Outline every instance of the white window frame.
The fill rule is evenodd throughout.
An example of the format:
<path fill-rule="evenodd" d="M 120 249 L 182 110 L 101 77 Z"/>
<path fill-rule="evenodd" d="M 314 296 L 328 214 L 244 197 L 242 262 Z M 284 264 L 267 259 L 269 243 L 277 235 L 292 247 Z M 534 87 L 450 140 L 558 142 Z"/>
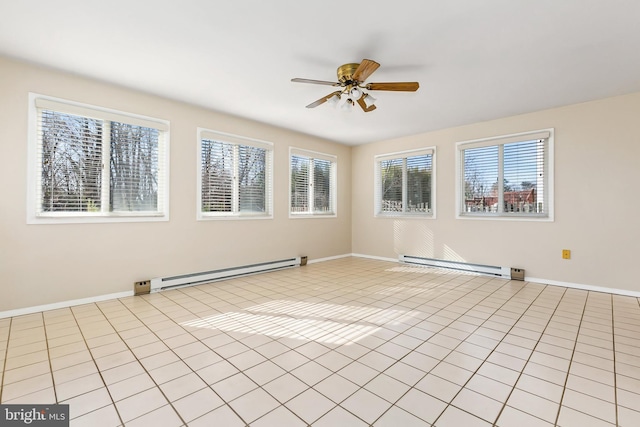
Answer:
<path fill-rule="evenodd" d="M 554 222 L 554 128 L 539 130 L 458 142 L 456 144 L 456 219 L 471 220 L 533 221 Z M 502 147 L 506 144 L 538 140 L 545 140 L 543 156 L 544 156 L 544 168 L 540 182 L 543 186 L 544 203 L 548 206 L 546 212 L 542 213 L 512 212 L 503 212 L 503 205 L 504 191 L 500 193 L 497 212 L 464 212 L 465 201 L 463 153 L 464 149 L 499 146 L 498 182 L 503 182 L 504 170 Z"/>
<path fill-rule="evenodd" d="M 30 92 L 28 98 L 29 109 L 28 113 L 27 192 L 27 224 L 107 223 L 118 222 L 153 222 L 169 220 L 169 160 L 170 126 L 169 121 L 92 105 Z M 41 193 L 40 186 L 42 185 L 41 170 L 42 159 L 39 148 L 39 133 L 38 129 L 40 109 L 48 110 L 108 121 L 114 121 L 132 125 L 153 128 L 159 130 L 158 153 L 158 192 L 157 211 L 117 211 L 111 212 L 105 209 L 104 199 L 108 201 L 109 175 L 109 167 L 104 167 L 102 186 L 103 211 L 99 212 L 41 212 L 41 201 L 37 199 Z M 102 152 L 103 164 L 109 165 L 109 143 Z"/>
<path fill-rule="evenodd" d="M 289 147 L 289 169 L 288 192 L 288 199 L 289 203 L 288 208 L 289 214 L 289 218 L 332 218 L 337 217 L 338 212 L 337 199 L 337 194 L 338 190 L 337 179 L 338 156 L 294 147 Z M 291 161 L 293 155 L 310 158 L 310 165 L 309 176 L 313 177 L 313 159 L 329 161 L 331 163 L 330 178 L 331 196 L 330 204 L 332 208 L 331 212 L 324 213 L 314 212 L 314 208 L 313 203 L 315 199 L 313 189 L 313 179 L 310 179 L 308 186 L 309 211 L 301 212 L 292 212 L 291 188 L 292 170 L 292 165 Z"/>
<path fill-rule="evenodd" d="M 270 142 L 213 130 L 202 128 L 197 128 L 197 183 L 196 218 L 198 221 L 215 220 L 235 220 L 258 219 L 273 219 L 273 158 L 274 144 Z M 202 212 L 202 175 L 201 171 L 202 163 L 202 139 L 213 140 L 221 143 L 233 145 L 234 149 L 234 160 L 233 165 L 234 171 L 232 205 L 232 212 Z M 265 163 L 266 182 L 265 197 L 265 212 L 240 212 L 238 204 L 239 184 L 237 177 L 238 164 L 237 155 L 239 146 L 246 146 L 266 149 Z"/>
<path fill-rule="evenodd" d="M 374 217 L 408 218 L 425 219 L 436 219 L 436 147 L 432 146 L 423 148 L 383 154 L 374 156 Z M 402 188 L 403 198 L 403 210 L 407 205 L 406 201 L 407 195 L 407 179 L 406 170 L 407 158 L 426 154 L 430 154 L 432 163 L 431 174 L 431 205 L 428 212 L 390 212 L 382 211 L 382 176 L 380 166 L 382 161 L 389 160 L 402 159 L 403 163 L 403 184 Z"/>

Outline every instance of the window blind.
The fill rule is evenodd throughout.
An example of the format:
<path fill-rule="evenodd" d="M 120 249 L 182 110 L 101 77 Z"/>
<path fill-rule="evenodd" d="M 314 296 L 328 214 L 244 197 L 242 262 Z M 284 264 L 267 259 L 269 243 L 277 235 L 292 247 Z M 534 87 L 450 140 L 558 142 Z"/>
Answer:
<path fill-rule="evenodd" d="M 239 212 L 253 212 L 257 213 L 266 211 L 266 197 L 267 193 L 266 176 L 266 150 L 262 148 L 252 147 L 242 145 L 238 147 L 238 170 L 239 192 Z"/>
<path fill-rule="evenodd" d="M 384 160 L 380 161 L 381 188 L 381 205 L 380 210 L 383 212 L 403 212 L 403 158 Z"/>
<path fill-rule="evenodd" d="M 297 155 L 292 155 L 290 160 L 291 164 L 291 192 L 290 196 L 291 200 L 291 212 L 294 213 L 309 212 L 309 180 L 310 158 Z"/>
<path fill-rule="evenodd" d="M 162 159 L 164 155 L 161 145 L 161 133 L 159 129 L 89 117 L 46 109 L 38 109 L 38 142 L 36 152 L 40 173 L 37 197 L 39 201 L 37 210 L 38 214 L 59 213 L 82 213 L 88 215 L 106 214 L 159 213 L 163 195 L 158 192 L 162 185 L 164 171 Z"/>
<path fill-rule="evenodd" d="M 100 120 L 48 110 L 44 110 L 39 113 L 37 154 L 40 173 L 40 184 L 38 188 L 38 212 L 98 212 L 102 210 L 103 153 L 105 148 L 103 143 L 104 123 Z"/>
<path fill-rule="evenodd" d="M 271 211 L 271 177 L 272 171 L 271 144 L 247 140 L 247 144 L 240 144 L 226 140 L 243 141 L 242 138 L 202 130 L 200 144 L 200 165 L 201 169 L 200 190 L 200 215 L 236 216 L 257 215 L 268 215 Z M 225 141 L 209 139 L 206 137 L 225 135 Z"/>
<path fill-rule="evenodd" d="M 422 155 L 406 157 L 406 167 L 407 183 L 406 185 L 407 193 L 405 197 L 406 203 L 406 211 L 411 212 L 424 213 L 428 212 L 431 206 L 431 194 L 432 188 L 431 184 L 432 176 L 432 154 L 422 154 Z"/>
<path fill-rule="evenodd" d="M 506 137 L 496 138 L 494 142 L 484 140 L 478 143 L 460 144 L 462 210 L 462 214 L 546 216 L 549 214 L 548 187 L 549 183 L 547 172 L 549 168 L 548 157 L 550 131 L 543 131 Z"/>
<path fill-rule="evenodd" d="M 331 169 L 332 165 L 329 160 L 319 159 L 313 159 L 313 184 L 314 202 L 313 207 L 315 213 L 325 213 L 333 211 L 332 206 Z"/>
<path fill-rule="evenodd" d="M 375 172 L 376 180 L 375 203 L 375 213 L 399 215 L 408 214 L 433 214 L 433 158 L 434 150 L 430 148 L 375 156 Z"/>
<path fill-rule="evenodd" d="M 336 192 L 336 156 L 291 147 L 290 152 L 290 213 L 297 214 L 330 215 L 336 212 L 335 202 Z"/>
<path fill-rule="evenodd" d="M 234 175 L 233 158 L 233 145 L 206 139 L 201 139 L 201 172 L 202 176 L 201 187 L 201 208 L 202 212 L 232 212 L 233 208 L 233 179 Z"/>

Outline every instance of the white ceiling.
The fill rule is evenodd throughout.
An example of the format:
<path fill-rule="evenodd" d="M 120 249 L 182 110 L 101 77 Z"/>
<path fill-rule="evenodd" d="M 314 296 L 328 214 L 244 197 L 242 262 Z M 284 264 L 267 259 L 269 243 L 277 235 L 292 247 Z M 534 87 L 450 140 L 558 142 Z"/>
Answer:
<path fill-rule="evenodd" d="M 353 0 L 349 1 L 257 0 L 55 0 L 0 0 L 0 54 L 14 57 L 286 128 L 353 145 L 466 124 L 590 100 L 640 91 L 640 0 Z M 364 57 L 382 64 L 367 82 L 418 81 L 421 87 L 416 93 L 375 92 L 378 109 L 366 114 L 358 108 L 348 113 L 325 104 L 310 110 L 304 106 L 333 91 L 332 87 L 289 82 L 294 77 L 334 81 L 336 68 L 343 63 L 358 62 Z"/>

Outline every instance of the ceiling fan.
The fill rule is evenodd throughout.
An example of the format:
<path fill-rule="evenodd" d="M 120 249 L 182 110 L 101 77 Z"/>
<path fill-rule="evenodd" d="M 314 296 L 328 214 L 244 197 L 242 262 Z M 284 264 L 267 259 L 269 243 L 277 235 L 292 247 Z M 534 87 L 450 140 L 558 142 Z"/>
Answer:
<path fill-rule="evenodd" d="M 341 89 L 331 93 L 306 106 L 306 108 L 314 108 L 326 102 L 336 104 L 341 100 L 342 94 L 348 97 L 342 108 L 350 110 L 355 102 L 361 107 L 364 112 L 370 112 L 377 108 L 373 103 L 377 100 L 363 90 L 402 91 L 407 91 L 411 92 L 416 91 L 419 87 L 419 82 L 364 83 L 367 78 L 380 67 L 380 64 L 370 59 L 363 59 L 361 63 L 350 63 L 342 65 L 337 68 L 338 82 L 296 78 L 292 78 L 292 82 L 308 83 L 340 87 Z"/>

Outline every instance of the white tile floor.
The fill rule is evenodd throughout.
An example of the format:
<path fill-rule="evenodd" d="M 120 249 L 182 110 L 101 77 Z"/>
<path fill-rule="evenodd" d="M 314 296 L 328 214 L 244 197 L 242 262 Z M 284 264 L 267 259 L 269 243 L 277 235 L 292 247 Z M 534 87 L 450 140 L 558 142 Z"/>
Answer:
<path fill-rule="evenodd" d="M 345 258 L 296 268 L 144 296 L 121 299 L 0 320 L 0 403 L 69 403 L 73 426 L 379 426 L 604 426 L 640 426 L 640 306 L 637 298 L 627 297 L 413 267 L 362 258 Z"/>

